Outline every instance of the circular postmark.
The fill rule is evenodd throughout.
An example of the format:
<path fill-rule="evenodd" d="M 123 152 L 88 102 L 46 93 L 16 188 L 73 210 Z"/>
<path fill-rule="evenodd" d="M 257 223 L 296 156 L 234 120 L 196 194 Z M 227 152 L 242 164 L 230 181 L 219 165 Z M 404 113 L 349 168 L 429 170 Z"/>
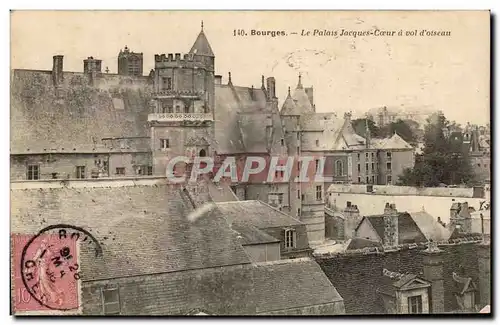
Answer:
<path fill-rule="evenodd" d="M 92 234 L 83 228 L 66 224 L 58 224 L 44 228 L 27 242 L 22 251 L 20 266 L 22 282 L 29 295 L 43 307 L 54 310 L 67 311 L 79 308 L 78 297 L 78 281 L 80 277 L 79 253 L 82 247 L 89 246 L 95 250 L 95 257 L 102 255 L 102 247 Z"/>

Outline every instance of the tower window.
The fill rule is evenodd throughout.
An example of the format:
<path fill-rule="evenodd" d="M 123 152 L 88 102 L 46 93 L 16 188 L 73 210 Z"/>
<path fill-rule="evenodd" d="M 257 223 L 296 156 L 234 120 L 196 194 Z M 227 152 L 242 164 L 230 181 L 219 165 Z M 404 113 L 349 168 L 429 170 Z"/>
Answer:
<path fill-rule="evenodd" d="M 169 141 L 169 139 L 160 139 L 160 148 L 162 149 L 166 149 L 170 148 Z"/>
<path fill-rule="evenodd" d="M 162 80 L 162 90 L 171 90 L 172 88 L 172 78 L 168 77 L 163 77 Z"/>
<path fill-rule="evenodd" d="M 335 162 L 336 176 L 343 176 L 344 174 L 344 168 L 343 170 L 344 165 L 342 161 L 340 160 L 338 160 Z"/>
<path fill-rule="evenodd" d="M 316 200 L 321 201 L 322 199 L 322 186 L 316 186 Z"/>
<path fill-rule="evenodd" d="M 319 140 L 316 140 L 316 145 L 318 148 L 319 144 Z"/>
<path fill-rule="evenodd" d="M 125 175 L 125 168 L 123 167 L 117 167 L 116 170 L 116 175 Z"/>
<path fill-rule="evenodd" d="M 284 140 L 282 137 L 280 141 L 281 142 L 281 146 L 284 146 Z"/>

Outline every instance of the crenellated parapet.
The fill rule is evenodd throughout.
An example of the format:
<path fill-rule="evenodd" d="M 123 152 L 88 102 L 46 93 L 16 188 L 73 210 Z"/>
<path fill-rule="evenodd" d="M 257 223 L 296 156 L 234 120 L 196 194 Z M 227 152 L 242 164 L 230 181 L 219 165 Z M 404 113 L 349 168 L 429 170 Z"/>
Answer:
<path fill-rule="evenodd" d="M 169 68 L 173 67 L 180 68 L 202 68 L 206 67 L 206 64 L 202 57 L 196 55 L 192 53 L 183 54 L 179 53 L 170 53 L 166 54 L 155 54 L 155 68 Z"/>

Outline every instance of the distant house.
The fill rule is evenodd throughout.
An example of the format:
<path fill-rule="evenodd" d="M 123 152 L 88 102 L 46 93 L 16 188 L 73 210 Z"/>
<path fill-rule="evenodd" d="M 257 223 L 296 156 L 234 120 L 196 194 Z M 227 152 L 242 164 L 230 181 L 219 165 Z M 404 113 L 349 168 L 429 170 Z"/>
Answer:
<path fill-rule="evenodd" d="M 421 243 L 431 241 L 441 241 L 448 240 L 450 235 L 449 231 L 440 224 L 430 215 L 424 211 L 415 213 L 401 212 L 397 211 L 395 205 L 387 204 L 383 215 L 364 216 L 355 230 L 355 236 L 361 238 L 381 243 L 384 246 L 395 246 L 404 244 Z"/>

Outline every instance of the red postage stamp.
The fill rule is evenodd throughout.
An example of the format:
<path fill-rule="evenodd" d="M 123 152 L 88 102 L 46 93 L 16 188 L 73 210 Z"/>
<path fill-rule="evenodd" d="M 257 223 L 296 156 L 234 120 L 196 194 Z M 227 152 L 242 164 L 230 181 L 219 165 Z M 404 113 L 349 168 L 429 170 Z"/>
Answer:
<path fill-rule="evenodd" d="M 69 232 L 64 229 L 53 229 L 49 232 L 41 232 L 37 235 L 12 234 L 12 241 L 13 259 L 12 270 L 14 274 L 14 312 L 45 311 L 55 310 L 64 311 L 79 309 L 79 279 L 78 246 L 77 242 L 79 234 Z"/>

